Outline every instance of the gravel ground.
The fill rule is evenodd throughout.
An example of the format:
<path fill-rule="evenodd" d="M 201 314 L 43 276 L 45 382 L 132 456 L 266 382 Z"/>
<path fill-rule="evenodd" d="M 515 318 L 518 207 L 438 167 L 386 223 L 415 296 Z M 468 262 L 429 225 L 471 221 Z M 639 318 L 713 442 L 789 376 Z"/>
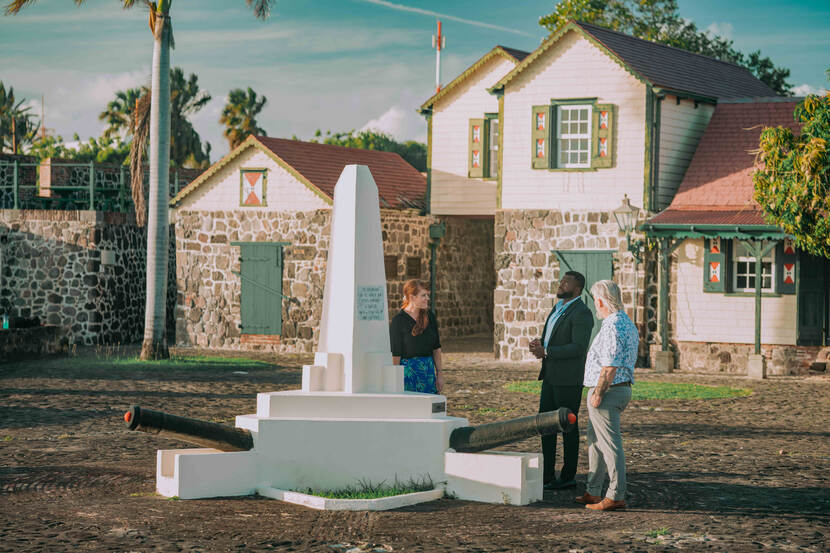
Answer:
<path fill-rule="evenodd" d="M 177 442 L 124 431 L 120 416 L 132 404 L 229 424 L 237 414 L 254 412 L 256 392 L 299 388 L 303 357 L 258 355 L 274 365 L 239 375 L 213 369 L 178 371 L 146 369 L 139 372 L 63 368 L 59 359 L 42 369 L 22 361 L 0 367 L 0 551 L 306 551 L 331 553 L 365 551 L 511 551 L 605 552 L 610 551 L 754 551 L 827 552 L 830 527 L 830 377 L 774 377 L 762 382 L 717 375 L 658 375 L 638 370 L 637 379 L 722 385 L 752 389 L 752 396 L 721 400 L 633 401 L 623 416 L 624 440 L 629 470 L 628 510 L 597 514 L 572 503 L 573 496 L 583 492 L 588 454 L 580 455 L 579 489 L 548 493 L 543 501 L 526 507 L 483 504 L 447 499 L 388 512 L 322 512 L 267 499 L 249 498 L 173 501 L 154 495 L 155 449 L 188 446 Z M 535 413 L 537 396 L 504 391 L 506 381 L 535 379 L 536 365 L 494 362 L 488 338 L 445 339 L 448 412 L 474 424 Z M 538 452 L 539 439 L 529 439 L 503 449 Z"/>

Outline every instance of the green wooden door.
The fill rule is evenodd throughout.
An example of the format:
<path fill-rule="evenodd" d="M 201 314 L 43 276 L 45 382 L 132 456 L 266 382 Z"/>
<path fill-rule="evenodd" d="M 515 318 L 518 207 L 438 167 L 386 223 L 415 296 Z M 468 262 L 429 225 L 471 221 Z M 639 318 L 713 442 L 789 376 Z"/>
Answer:
<path fill-rule="evenodd" d="M 263 243 L 261 244 L 241 244 L 241 330 L 243 334 L 281 335 L 282 297 L 282 248 L 281 244 Z"/>
<path fill-rule="evenodd" d="M 581 298 L 594 314 L 595 322 L 592 332 L 591 341 L 598 332 L 601 324 L 596 320 L 596 315 L 593 298 L 590 293 L 591 286 L 596 282 L 601 280 L 612 279 L 613 275 L 613 264 L 612 251 L 586 251 L 560 250 L 555 252 L 559 260 L 560 268 L 560 278 L 568 271 L 578 271 L 586 277 L 586 285 Z"/>
<path fill-rule="evenodd" d="M 827 342 L 828 322 L 828 304 L 830 300 L 828 289 L 830 285 L 830 262 L 824 258 L 801 253 L 797 272 L 798 286 L 798 333 L 797 344 L 802 345 L 823 345 Z"/>

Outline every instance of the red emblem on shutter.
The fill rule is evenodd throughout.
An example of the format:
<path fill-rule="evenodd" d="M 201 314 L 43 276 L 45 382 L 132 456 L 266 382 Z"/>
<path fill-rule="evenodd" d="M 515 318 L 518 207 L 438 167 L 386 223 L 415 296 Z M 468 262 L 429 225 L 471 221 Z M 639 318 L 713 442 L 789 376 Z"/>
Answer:
<path fill-rule="evenodd" d="M 785 284 L 794 284 L 794 271 L 795 263 L 784 263 L 784 278 L 783 280 Z"/>
<path fill-rule="evenodd" d="M 709 278 L 709 282 L 716 282 L 714 283 L 720 282 L 720 262 L 710 262 Z"/>
<path fill-rule="evenodd" d="M 476 168 L 480 167 L 480 151 L 476 150 L 475 149 L 472 153 L 472 164 L 473 168 Z"/>
<path fill-rule="evenodd" d="M 544 157 L 545 150 L 544 143 L 544 139 L 537 139 L 536 146 L 536 158 L 540 158 Z"/>
<path fill-rule="evenodd" d="M 543 112 L 538 112 L 536 115 L 536 130 L 544 130 L 545 128 L 545 113 Z"/>
<path fill-rule="evenodd" d="M 600 111 L 599 122 L 599 128 L 602 129 L 607 129 L 608 127 L 608 111 Z"/>
<path fill-rule="evenodd" d="M 599 157 L 607 157 L 608 151 L 607 142 L 607 138 L 600 138 L 599 141 Z"/>
<path fill-rule="evenodd" d="M 473 129 L 473 134 L 472 139 L 473 143 L 480 143 L 481 139 L 480 126 L 474 124 Z"/>
<path fill-rule="evenodd" d="M 712 238 L 710 241 L 710 253 L 712 253 L 716 254 L 721 253 L 720 237 L 715 237 L 717 238 Z"/>
<path fill-rule="evenodd" d="M 785 239 L 784 242 L 784 253 L 787 254 L 793 254 L 795 253 L 794 244 L 792 239 Z"/>

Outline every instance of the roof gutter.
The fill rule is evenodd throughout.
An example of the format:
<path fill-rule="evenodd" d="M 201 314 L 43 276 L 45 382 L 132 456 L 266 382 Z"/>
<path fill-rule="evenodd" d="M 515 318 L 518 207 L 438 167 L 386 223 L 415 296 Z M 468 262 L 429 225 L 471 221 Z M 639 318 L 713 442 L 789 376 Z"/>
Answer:
<path fill-rule="evenodd" d="M 741 237 L 760 237 L 764 236 L 777 237 L 791 237 L 778 226 L 766 225 L 739 225 L 717 224 L 666 224 L 645 222 L 640 227 L 649 237 L 670 236 L 675 236 L 688 238 L 716 236 Z"/>

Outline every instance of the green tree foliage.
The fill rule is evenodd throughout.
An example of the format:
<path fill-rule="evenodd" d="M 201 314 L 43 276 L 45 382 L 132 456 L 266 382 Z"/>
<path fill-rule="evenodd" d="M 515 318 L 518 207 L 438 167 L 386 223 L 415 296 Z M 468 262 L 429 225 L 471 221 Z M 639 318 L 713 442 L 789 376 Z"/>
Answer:
<path fill-rule="evenodd" d="M 644 39 L 657 42 L 733 63 L 746 67 L 759 79 L 780 95 L 791 96 L 791 84 L 787 82 L 791 70 L 781 67 L 776 67 L 769 57 L 763 57 L 758 49 L 747 56 L 734 48 L 731 40 L 702 31 L 692 22 L 680 16 L 677 0 L 560 0 L 553 12 L 540 18 L 539 24 L 550 31 L 554 31 L 571 19 L 592 23 Z"/>
<path fill-rule="evenodd" d="M 249 135 L 265 135 L 266 131 L 258 125 L 256 118 L 262 111 L 268 100 L 265 96 L 259 97 L 252 88 L 248 87 L 247 90 L 235 89 L 230 91 L 228 99 L 218 122 L 226 126 L 223 134 L 227 139 L 231 150 L 237 148 Z"/>
<path fill-rule="evenodd" d="M 35 157 L 40 161 L 52 157 L 81 162 L 93 162 L 98 164 L 117 165 L 124 165 L 129 164 L 130 144 L 117 137 L 107 136 L 102 136 L 98 138 L 91 137 L 87 142 L 81 142 L 77 132 L 73 138 L 79 144 L 75 147 L 67 146 L 62 137 L 47 136 L 43 138 L 38 137 L 26 153 Z"/>
<path fill-rule="evenodd" d="M 382 151 L 395 152 L 419 171 L 426 171 L 426 162 L 427 152 L 426 145 L 412 140 L 401 143 L 384 133 L 370 130 L 332 133 L 326 130 L 325 136 L 318 128 L 312 141 L 363 149 Z"/>
<path fill-rule="evenodd" d="M 209 92 L 200 90 L 197 75 L 192 73 L 186 79 L 181 68 L 176 67 L 170 70 L 171 147 L 170 154 L 171 167 L 183 167 L 206 168 L 210 165 L 210 143 L 205 143 L 203 148 L 200 136 L 188 118 L 202 109 L 211 99 Z M 102 135 L 101 139 L 120 137 L 130 143 L 135 118 L 148 117 L 150 112 L 143 113 L 141 108 L 149 110 L 149 102 L 141 103 L 141 99 L 150 95 L 149 87 L 143 86 L 117 92 L 114 100 L 108 103 L 104 111 L 99 114 L 99 120 L 106 122 L 107 126 Z"/>
<path fill-rule="evenodd" d="M 24 107 L 25 99 L 16 100 L 12 86 L 6 89 L 4 83 L 0 80 L 0 152 L 21 153 L 25 146 L 32 143 L 40 126 L 34 115 L 29 112 L 30 107 Z"/>
<path fill-rule="evenodd" d="M 830 151 L 827 146 L 830 139 L 830 92 L 824 96 L 810 95 L 797 105 L 794 114 L 794 119 L 802 124 L 801 134 L 795 135 L 790 129 L 782 127 L 766 128 L 761 132 L 759 158 L 762 164 L 754 173 L 755 199 L 762 208 L 768 222 L 780 226 L 788 233 L 793 235 L 797 246 L 813 254 L 830 258 Z"/>

